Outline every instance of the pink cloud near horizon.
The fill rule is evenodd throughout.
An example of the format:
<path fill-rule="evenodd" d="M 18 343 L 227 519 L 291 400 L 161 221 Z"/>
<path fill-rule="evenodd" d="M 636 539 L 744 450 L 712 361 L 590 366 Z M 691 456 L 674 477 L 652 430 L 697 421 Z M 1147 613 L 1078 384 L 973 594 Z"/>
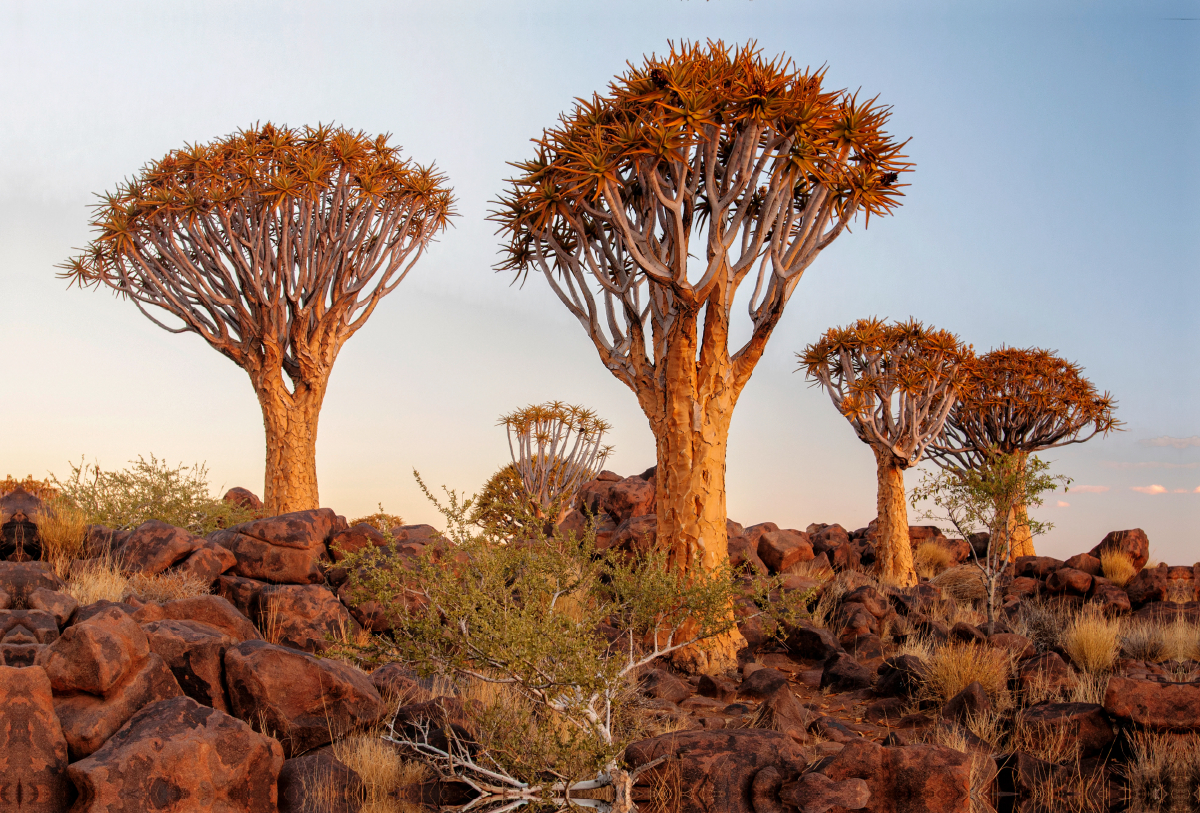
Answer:
<path fill-rule="evenodd" d="M 1137 486 L 1131 487 L 1131 490 L 1141 493 L 1153 495 L 1167 493 L 1168 490 L 1163 486 L 1158 484 L 1153 484 L 1149 486 Z"/>
<path fill-rule="evenodd" d="M 1070 507 L 1070 503 L 1060 500 L 1057 503 L 1057 507 L 1061 508 L 1065 508 Z"/>

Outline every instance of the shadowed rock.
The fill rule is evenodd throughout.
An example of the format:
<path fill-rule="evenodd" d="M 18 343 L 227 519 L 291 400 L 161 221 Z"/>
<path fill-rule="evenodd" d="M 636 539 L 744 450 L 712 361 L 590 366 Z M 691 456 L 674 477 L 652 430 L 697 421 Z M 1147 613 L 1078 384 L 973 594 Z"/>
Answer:
<path fill-rule="evenodd" d="M 233 811 L 275 811 L 277 804 L 276 785 L 284 758 L 279 742 L 256 732 L 240 720 L 184 697 L 160 701 L 141 710 L 97 752 L 69 767 L 69 775 L 80 790 L 80 798 L 73 809 L 77 813 L 120 813 L 151 810 L 167 813 L 225 813 Z"/>
<path fill-rule="evenodd" d="M 67 744 L 53 706 L 50 681 L 42 669 L 34 667 L 20 669 L 0 666 L 0 813 L 64 813 L 69 804 L 73 790 L 66 774 L 68 757 Z"/>

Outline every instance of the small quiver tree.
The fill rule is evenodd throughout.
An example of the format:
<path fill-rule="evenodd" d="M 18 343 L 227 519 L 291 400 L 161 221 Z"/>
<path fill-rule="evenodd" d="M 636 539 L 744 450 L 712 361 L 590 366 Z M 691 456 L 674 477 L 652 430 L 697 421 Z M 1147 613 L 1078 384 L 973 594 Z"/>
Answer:
<path fill-rule="evenodd" d="M 64 264 L 62 276 L 81 286 L 106 286 L 130 300 L 157 325 L 173 333 L 194 332 L 248 373 L 262 409 L 266 435 L 265 508 L 272 515 L 319 506 L 315 458 L 318 418 L 332 366 L 344 342 L 364 324 L 382 297 L 394 290 L 452 214 L 452 193 L 432 166 L 413 165 L 381 137 L 328 126 L 291 129 L 267 123 L 208 143 L 172 151 L 102 200 L 90 224 L 100 233 L 82 255 Z"/>
<path fill-rule="evenodd" d="M 910 169 L 898 144 L 884 130 L 890 110 L 846 92 L 822 88 L 824 73 L 798 69 L 786 58 L 767 60 L 753 44 L 732 49 L 719 42 L 673 46 L 666 57 L 651 56 L 612 81 L 606 94 L 582 100 L 539 139 L 535 158 L 514 165 L 520 171 L 493 216 L 509 239 L 502 270 L 539 273 L 589 334 L 605 366 L 635 393 L 656 439 L 657 541 L 675 567 L 713 570 L 727 565 L 726 448 L 734 408 L 804 271 L 857 214 L 885 216 L 900 203 L 900 174 Z M 719 670 L 736 667 L 735 653 L 745 643 L 736 632 L 726 639 L 711 639 L 688 668 Z M 740 285 L 750 281 L 748 340 L 740 347 L 729 347 L 733 303 Z"/>
<path fill-rule="evenodd" d="M 917 583 L 908 531 L 904 471 L 921 460 L 929 443 L 937 436 L 958 395 L 961 378 L 972 357 L 970 348 L 962 346 L 955 334 L 926 327 L 914 320 L 890 325 L 874 318 L 860 320 L 848 327 L 833 328 L 798 356 L 809 378 L 824 388 L 861 440 L 871 446 L 876 456 L 878 481 L 877 502 L 878 517 L 876 548 L 877 567 L 881 577 L 905 586 Z"/>
<path fill-rule="evenodd" d="M 979 456 L 976 467 L 968 468 L 942 468 L 935 472 L 925 472 L 922 481 L 913 491 L 911 498 L 914 508 L 926 501 L 935 507 L 922 513 L 922 518 L 951 526 L 964 540 L 981 531 L 988 533 L 988 546 L 982 560 L 973 548 L 974 561 L 984 585 L 987 603 L 988 635 L 992 632 L 996 616 L 998 586 L 1011 560 L 1014 547 L 1022 539 L 1030 539 L 1051 529 L 1053 524 L 1032 520 L 1028 513 L 1029 506 L 1041 506 L 1043 493 L 1057 489 L 1058 484 L 1069 485 L 1069 478 L 1048 474 L 1048 464 L 1030 455 L 992 451 Z"/>
<path fill-rule="evenodd" d="M 946 420 L 942 434 L 930 446 L 929 456 L 943 468 L 981 471 L 995 453 L 1025 457 L 1034 453 L 1085 441 L 1121 427 L 1113 414 L 1117 404 L 1108 392 L 1101 394 L 1082 374 L 1082 367 L 1043 349 L 1000 348 L 983 355 L 965 378 L 961 396 Z M 1011 557 L 1035 555 L 1025 504 L 1019 501 L 1014 506 Z"/>
<path fill-rule="evenodd" d="M 451 552 L 430 550 L 410 559 L 370 546 L 342 560 L 350 575 L 347 589 L 352 601 L 371 600 L 381 603 L 392 626 L 391 634 L 349 644 L 357 656 L 378 663 L 400 661 L 414 664 L 422 673 L 443 675 L 465 699 L 477 741 L 459 742 L 451 730 L 439 740 L 429 727 L 392 725 L 385 739 L 413 750 L 435 766 L 444 778 L 464 781 L 480 795 L 473 808 L 511 810 L 536 801 L 567 808 L 569 793 L 614 786 L 609 811 L 632 811 L 632 775 L 619 767 L 620 754 L 636 733 L 627 704 L 630 682 L 649 662 L 728 630 L 732 623 L 725 610 L 736 592 L 729 570 L 693 575 L 666 566 L 664 550 L 633 557 L 596 549 L 594 534 L 547 536 L 535 524 L 531 538 L 514 539 L 485 524 L 481 533 L 471 518 L 472 503 L 451 492 L 446 506 L 433 499 L 418 476 L 418 483 L 444 516 Z"/>
<path fill-rule="evenodd" d="M 602 444 L 603 434 L 612 427 L 584 407 L 568 405 L 556 401 L 526 407 L 502 417 L 499 424 L 506 426 L 512 463 L 530 507 L 537 519 L 549 519 L 553 525 L 561 520 L 581 486 L 599 473 L 613 447 Z"/>

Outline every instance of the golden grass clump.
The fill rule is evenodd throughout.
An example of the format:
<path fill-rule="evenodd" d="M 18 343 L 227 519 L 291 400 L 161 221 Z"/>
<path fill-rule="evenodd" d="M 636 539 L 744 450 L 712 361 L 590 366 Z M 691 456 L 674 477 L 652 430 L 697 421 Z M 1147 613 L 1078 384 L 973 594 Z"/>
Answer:
<path fill-rule="evenodd" d="M 82 558 L 85 550 L 90 519 L 86 512 L 70 501 L 59 499 L 49 501 L 35 519 L 43 550 L 43 559 L 50 564 L 59 577 L 67 577 L 72 560 Z"/>
<path fill-rule="evenodd" d="M 954 560 L 950 551 L 935 542 L 925 541 L 918 545 L 913 553 L 914 568 L 919 576 L 932 579 L 952 566 Z"/>
<path fill-rule="evenodd" d="M 974 643 L 949 642 L 935 646 L 925 662 L 922 677 L 921 693 L 924 699 L 945 703 L 973 682 L 979 682 L 997 707 L 1002 707 L 1008 703 L 1008 681 L 1012 666 L 1012 656 L 1007 650 Z"/>
<path fill-rule="evenodd" d="M 795 563 L 787 567 L 784 572 L 787 575 L 794 575 L 815 580 L 821 582 L 831 581 L 835 576 L 835 572 L 829 564 L 827 559 L 819 558 Z"/>
<path fill-rule="evenodd" d="M 102 600 L 120 602 L 134 595 L 145 601 L 163 601 L 209 594 L 211 590 L 210 582 L 191 573 L 178 571 L 161 573 L 156 575 L 134 574 L 130 576 L 123 573 L 117 560 L 110 554 L 100 557 L 77 561 L 67 576 L 67 591 L 82 607 Z"/>
<path fill-rule="evenodd" d="M 1012 623 L 1013 631 L 1030 639 L 1040 651 L 1046 651 L 1062 645 L 1062 638 L 1069 621 L 1069 614 L 1059 602 L 1031 599 L 1021 603 L 1019 611 Z"/>
<path fill-rule="evenodd" d="M 129 580 L 121 571 L 116 559 L 110 555 L 80 561 L 72 568 L 67 581 L 67 591 L 82 607 L 103 600 L 119 602 L 129 593 Z"/>
<path fill-rule="evenodd" d="M 128 594 L 135 594 L 143 600 L 157 602 L 211 594 L 211 581 L 187 571 L 169 571 L 153 575 L 135 574 L 128 579 Z"/>
<path fill-rule="evenodd" d="M 50 481 L 33 479 L 32 475 L 28 475 L 21 481 L 8 474 L 5 479 L 0 480 L 0 497 L 20 488 L 44 501 L 53 500 L 59 496 L 59 490 L 53 486 Z"/>
<path fill-rule="evenodd" d="M 943 593 L 958 601 L 973 601 L 986 599 L 987 595 L 985 582 L 979 568 L 972 564 L 964 564 L 946 569 L 931 579 L 931 583 L 942 589 Z"/>
<path fill-rule="evenodd" d="M 1062 644 L 1077 669 L 1092 675 L 1104 674 L 1111 671 L 1116 661 L 1121 645 L 1121 624 L 1119 620 L 1106 618 L 1101 611 L 1086 607 L 1067 626 L 1063 633 Z"/>
<path fill-rule="evenodd" d="M 432 769 L 419 761 L 404 759 L 395 747 L 378 736 L 356 735 L 334 742 L 332 748 L 334 756 L 357 773 L 363 783 L 363 813 L 406 813 L 420 808 L 392 794 L 404 788 L 419 785 L 435 778 Z M 313 795 L 314 801 L 322 801 L 322 789 L 318 787 Z"/>
<path fill-rule="evenodd" d="M 389 533 L 392 529 L 406 524 L 401 516 L 388 513 L 384 511 L 382 504 L 378 505 L 379 510 L 375 513 L 355 519 L 349 522 L 350 526 L 364 523 L 373 527 L 383 533 Z"/>
<path fill-rule="evenodd" d="M 1167 660 L 1169 656 L 1168 646 L 1163 625 L 1155 621 L 1147 619 L 1128 620 L 1122 630 L 1121 636 L 1122 640 L 1121 648 L 1123 653 L 1132 659 L 1156 663 Z"/>
<path fill-rule="evenodd" d="M 1163 634 L 1167 658 L 1176 661 L 1200 661 L 1200 623 L 1182 618 L 1177 618 L 1173 623 L 1165 627 Z"/>
<path fill-rule="evenodd" d="M 1108 548 L 1100 551 L 1101 569 L 1105 578 L 1120 587 L 1124 587 L 1133 579 L 1137 572 L 1130 555 L 1125 551 L 1114 548 Z"/>

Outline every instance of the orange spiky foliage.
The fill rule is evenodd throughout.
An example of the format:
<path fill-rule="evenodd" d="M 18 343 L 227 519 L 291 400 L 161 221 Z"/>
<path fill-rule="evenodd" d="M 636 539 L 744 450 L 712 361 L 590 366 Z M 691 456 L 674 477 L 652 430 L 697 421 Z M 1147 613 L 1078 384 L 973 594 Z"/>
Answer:
<path fill-rule="evenodd" d="M 870 445 L 876 456 L 878 473 L 876 563 L 880 577 L 903 586 L 917 583 L 909 535 L 903 471 L 921 460 L 930 444 L 938 436 L 957 399 L 975 356 L 951 332 L 929 328 L 914 320 L 889 324 L 875 318 L 859 320 L 851 326 L 830 329 L 819 341 L 797 354 L 808 377 L 827 391 L 836 408 L 850 422 L 860 440 Z"/>
<path fill-rule="evenodd" d="M 1018 454 L 1022 461 L 1033 453 L 1085 441 L 1121 428 L 1113 413 L 1117 404 L 1108 392 L 1101 394 L 1083 374 L 1082 367 L 1043 349 L 1002 348 L 986 353 L 972 369 L 960 399 L 945 423 L 943 434 L 930 446 L 930 456 L 943 467 L 976 470 L 985 465 L 991 453 Z M 1012 518 L 1012 557 L 1035 554 L 1026 509 L 1019 506 Z"/>
<path fill-rule="evenodd" d="M 785 57 L 767 60 L 753 42 L 739 48 L 711 42 L 672 44 L 666 57 L 650 56 L 613 80 L 605 94 L 581 100 L 537 141 L 536 157 L 514 165 L 519 171 L 492 216 L 507 237 L 506 257 L 499 267 L 523 281 L 531 270 L 540 274 L 586 330 L 606 367 L 635 393 L 656 439 L 657 544 L 668 551 L 672 566 L 712 572 L 727 565 L 725 467 L 728 432 L 734 407 L 804 271 L 860 212 L 865 220 L 890 213 L 901 202 L 900 176 L 911 167 L 884 128 L 890 109 L 847 92 L 823 88 L 824 71 L 799 70 Z M 683 667 L 719 669 L 736 664 L 737 633 L 708 643 Z M 738 287 L 750 280 L 749 339 L 740 347 L 729 347 L 732 307 Z"/>
<path fill-rule="evenodd" d="M 82 255 L 64 264 L 61 276 L 82 287 L 104 285 L 132 301 L 151 321 L 170 332 L 195 332 L 249 374 L 263 412 L 267 450 L 265 510 L 273 514 L 318 507 L 315 455 L 318 416 L 332 366 L 344 342 L 363 325 L 381 299 L 398 285 L 454 213 L 452 194 L 434 167 L 411 164 L 383 135 L 374 136 L 328 125 L 292 129 L 267 123 L 203 144 L 172 151 L 103 199 L 90 223 L 99 233 Z M 166 313 L 173 325 L 159 320 Z"/>
<path fill-rule="evenodd" d="M 20 488 L 44 501 L 52 500 L 58 496 L 59 492 L 49 481 L 36 479 L 29 475 L 23 479 L 19 480 L 8 474 L 5 479 L 0 480 L 0 497 Z"/>

